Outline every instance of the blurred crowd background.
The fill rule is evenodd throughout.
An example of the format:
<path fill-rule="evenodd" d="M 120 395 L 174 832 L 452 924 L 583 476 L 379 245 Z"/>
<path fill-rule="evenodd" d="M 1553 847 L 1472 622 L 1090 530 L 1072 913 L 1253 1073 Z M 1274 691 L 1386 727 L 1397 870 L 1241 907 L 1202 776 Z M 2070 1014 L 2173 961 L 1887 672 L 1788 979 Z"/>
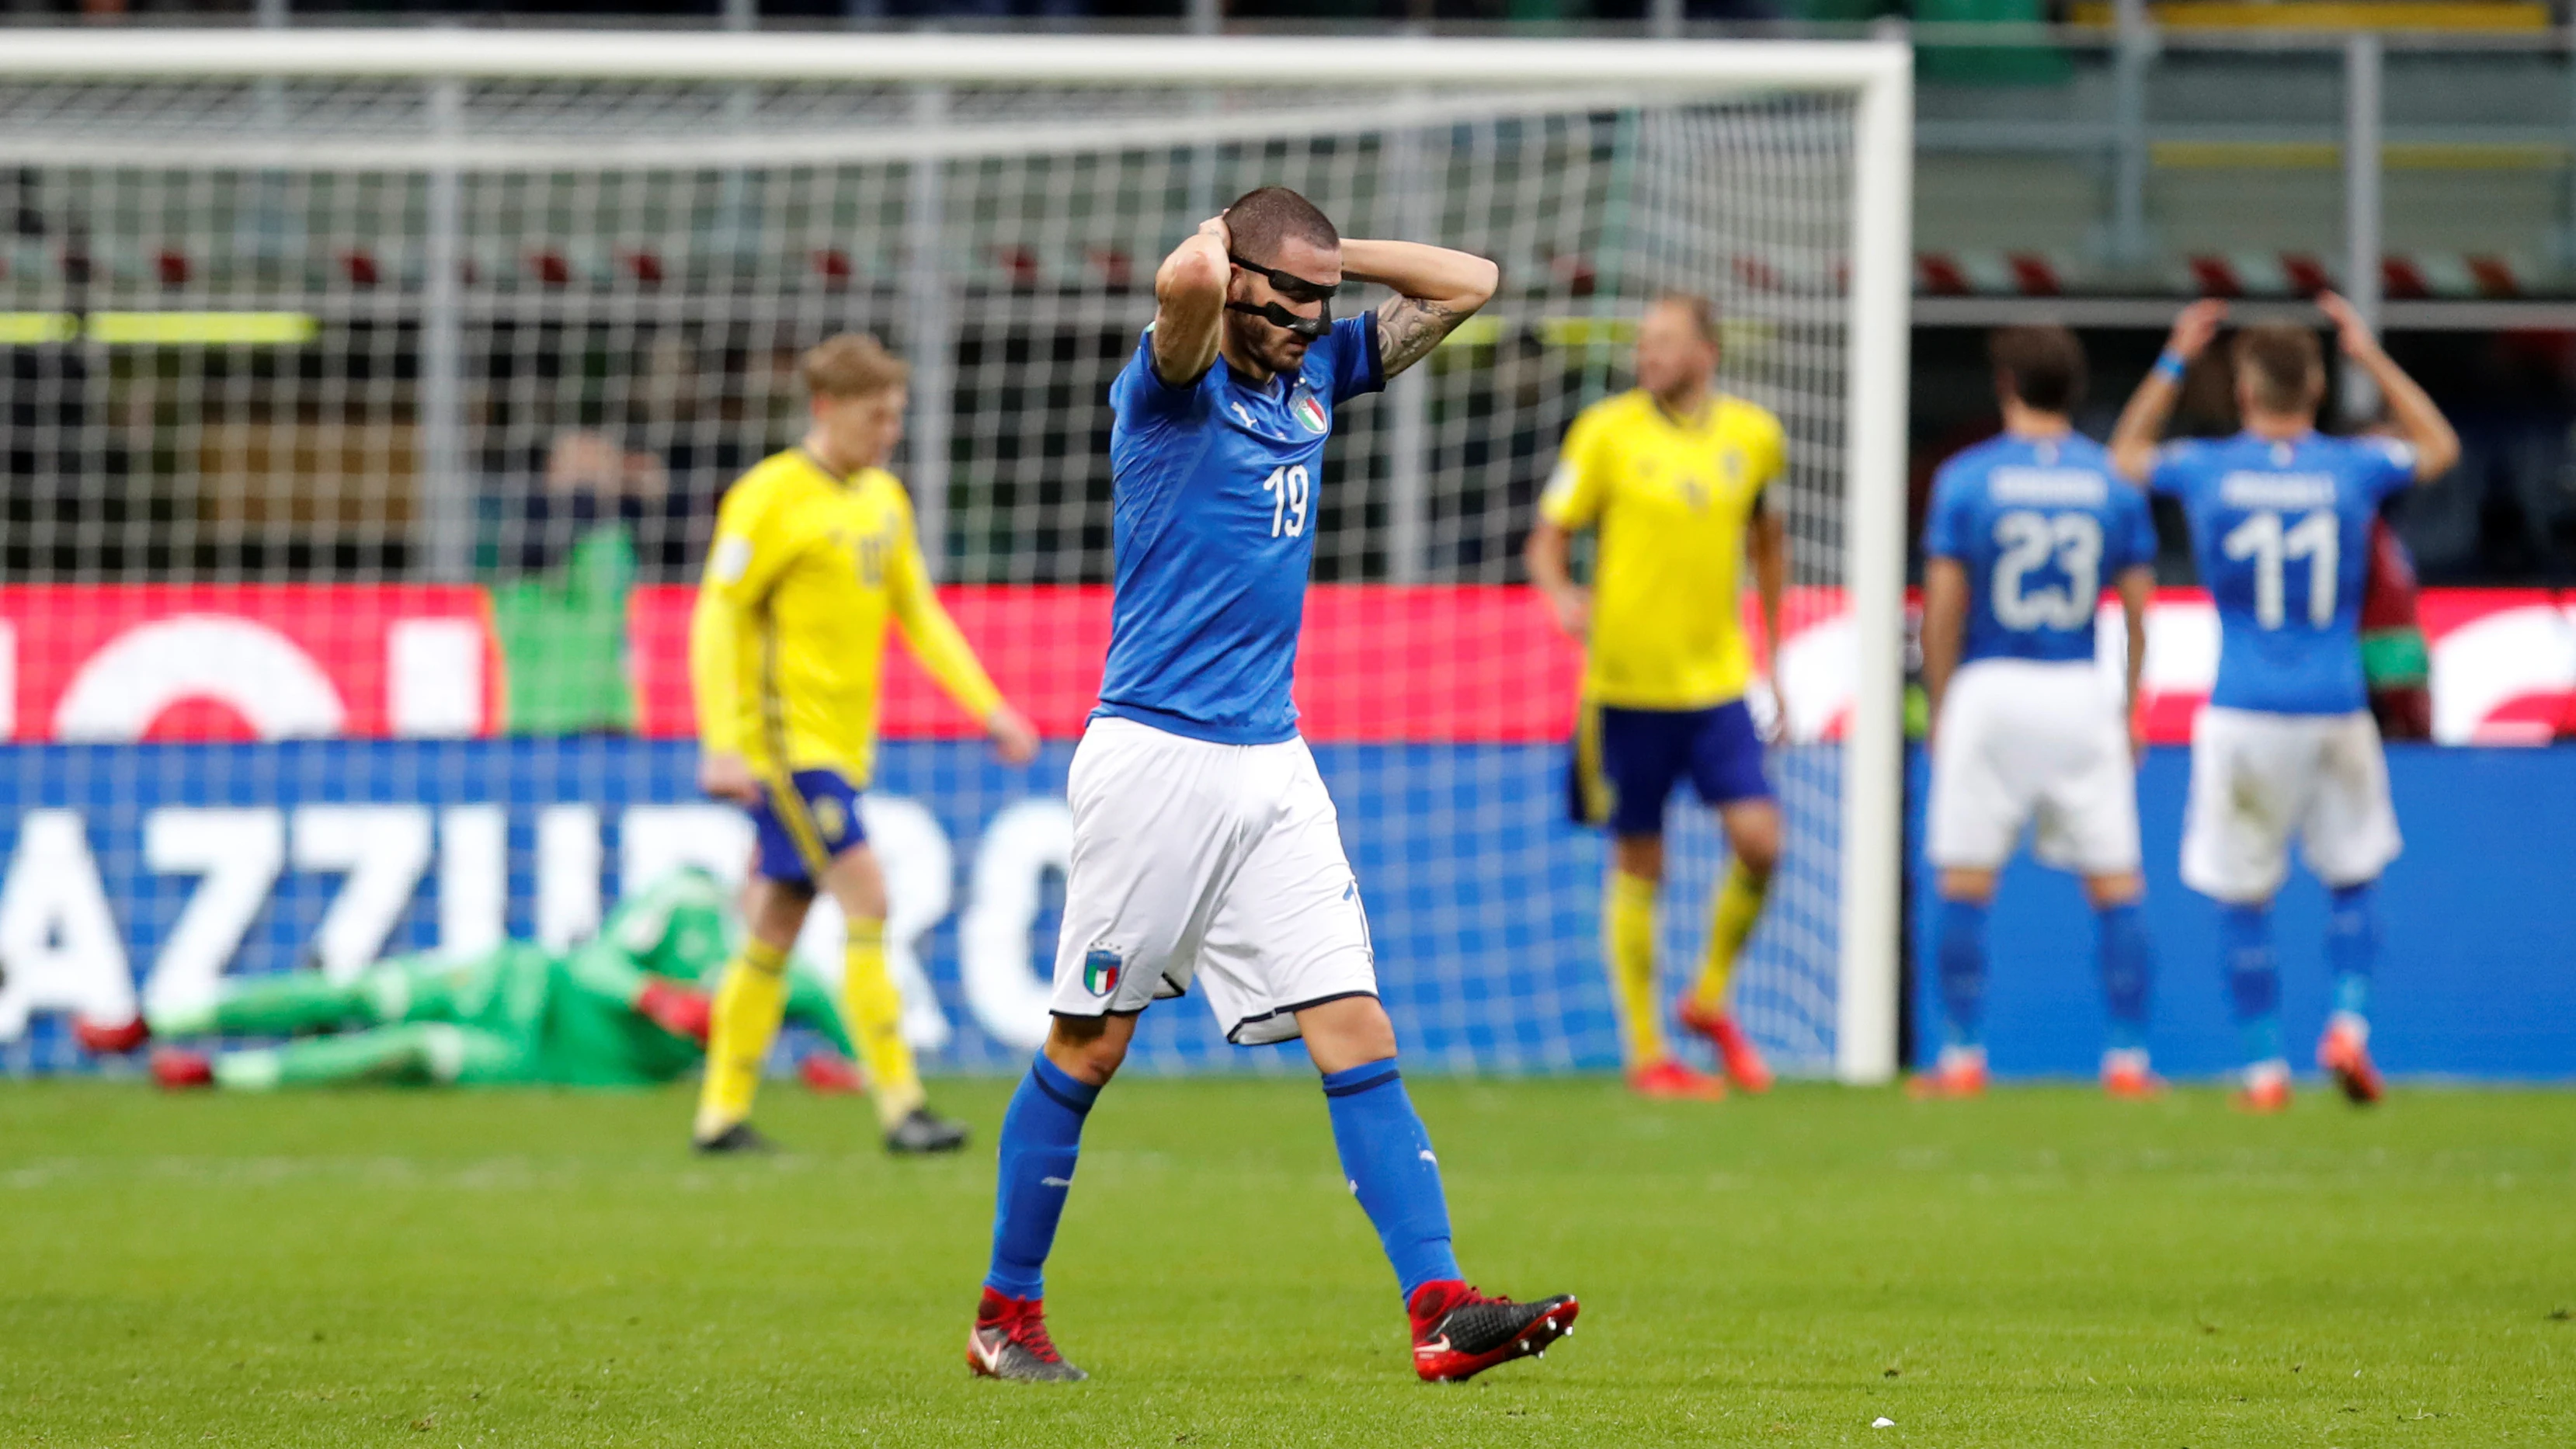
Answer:
<path fill-rule="evenodd" d="M 2550 5 L 2516 0 L 2045 3 L 2041 0 L 1923 0 L 1910 10 L 1872 0 L 762 0 L 360 4 L 308 9 L 189 0 L 0 0 L 0 37 L 8 24 L 296 24 L 1283 31 L 1349 33 L 1848 35 L 1908 26 L 1919 48 L 1913 445 L 1916 503 L 1939 458 L 1993 425 L 1981 340 L 1998 323 L 2055 318 L 2080 327 L 2099 367 L 2086 425 L 2098 431 L 2148 362 L 2177 299 L 2234 295 L 2257 313 L 2329 283 L 2366 297 L 2400 357 L 2459 422 L 2468 453 L 2453 479 L 2403 504 L 2393 518 L 2428 584 L 2562 586 L 2576 575 L 2576 35 Z M 787 399 L 781 349 L 705 332 L 651 336 L 537 324 L 484 331 L 475 473 L 478 575 L 490 582 L 558 568 L 672 581 L 686 576 L 716 493 L 759 445 L 745 415 Z M 103 453 L 71 467 L 31 438 L 98 434 L 102 410 L 149 411 L 149 378 L 86 376 L 143 362 L 0 335 L 12 392 L 0 486 L 17 531 L 0 565 L 17 577 L 165 577 L 169 571 L 375 579 L 421 568 L 387 506 L 308 500 L 298 529 L 197 530 L 189 558 L 118 522 L 194 506 L 99 481 L 151 473 Z M 0 220 L 17 284 L 111 285 L 122 267 L 177 307 L 206 272 L 202 258 L 92 255 L 79 206 L 34 170 L 0 172 Z M 1424 577 L 1516 582 L 1516 539 L 1553 445 L 1534 432 L 1483 464 Z M 966 258 L 968 293 L 1040 293 L 1067 283 L 1033 255 L 1002 245 Z M 1477 355 L 1499 404 L 1547 357 L 1508 338 Z M 557 256 L 518 260 L 536 292 L 624 285 Z M 1326 577 L 1387 576 L 1389 552 L 1364 538 L 1322 551 Z M 2205 433 L 2230 426 L 2225 379 L 2196 379 L 2183 425 Z M 1106 562 L 1097 540 L 1068 539 L 1062 568 L 1019 575 L 1034 581 L 1090 582 Z M 302 365 L 359 377 L 402 344 L 334 330 L 356 353 Z M 1077 282 L 1091 293 L 1140 287 L 1145 259 L 1115 256 Z M 505 417 L 529 372 L 590 381 Z M 1059 348 L 1124 351 L 1124 323 L 1057 338 Z M 2346 142 L 2366 104 L 2376 165 L 2357 170 Z M 2167 583 L 2190 582 L 2178 530 L 2168 527 Z M 623 524 L 619 546 L 576 555 L 602 522 Z M 274 471 L 279 462 L 209 441 L 207 451 Z M 974 432 L 973 408 L 1012 403 L 962 397 L 957 436 Z M 964 560 L 991 553 L 979 540 L 949 538 L 944 550 Z M 2375 243 L 2378 267 L 2349 261 Z"/>

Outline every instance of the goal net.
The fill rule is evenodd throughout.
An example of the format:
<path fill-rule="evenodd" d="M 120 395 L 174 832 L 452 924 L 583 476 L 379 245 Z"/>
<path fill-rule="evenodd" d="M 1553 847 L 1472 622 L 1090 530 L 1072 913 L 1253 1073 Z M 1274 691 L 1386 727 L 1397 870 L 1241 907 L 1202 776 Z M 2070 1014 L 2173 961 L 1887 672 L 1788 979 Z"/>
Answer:
<path fill-rule="evenodd" d="M 60 1016 L 185 1001 L 242 972 L 357 969 L 385 953 L 582 937 L 621 888 L 689 862 L 738 876 L 748 827 L 695 795 L 684 622 L 721 490 L 802 431 L 796 354 L 835 331 L 874 332 L 913 365 L 904 477 L 952 610 L 1003 686 L 1050 737 L 1037 767 L 1003 768 L 921 675 L 897 668 L 867 829 L 887 864 L 909 1032 L 948 1069 L 1015 1068 L 1038 1036 L 1069 833 L 1062 776 L 1099 679 L 1111 573 L 1107 387 L 1150 318 L 1157 260 L 1236 193 L 1273 182 L 1304 191 L 1350 235 L 1422 238 L 1496 258 L 1502 292 L 1428 361 L 1342 416 L 1321 482 L 1300 702 L 1367 899 L 1387 1002 L 1416 1061 L 1493 1072 L 1608 1067 L 1619 1050 L 1597 941 L 1603 843 L 1564 819 L 1578 654 L 1526 589 L 1518 552 L 1566 423 L 1623 386 L 1641 304 L 1667 290 L 1709 295 L 1724 317 L 1723 385 L 1783 419 L 1794 575 L 1780 655 L 1786 730 L 1770 761 L 1789 821 L 1787 859 L 1736 985 L 1740 1019 L 1788 1071 L 1871 1079 L 1892 1069 L 1907 64 L 1900 47 L 307 33 L 26 37 L 0 54 L 0 333 L 10 392 L 0 419 L 0 719 L 11 742 L 0 778 L 0 1062 L 23 1071 L 77 1065 Z M 1695 964 L 1724 851 L 1705 810 L 1679 804 L 1662 933 L 1670 987 Z M 1277 1060 L 1226 1048 L 1188 1001 L 1148 1013 L 1137 1060 L 1161 1069 Z"/>

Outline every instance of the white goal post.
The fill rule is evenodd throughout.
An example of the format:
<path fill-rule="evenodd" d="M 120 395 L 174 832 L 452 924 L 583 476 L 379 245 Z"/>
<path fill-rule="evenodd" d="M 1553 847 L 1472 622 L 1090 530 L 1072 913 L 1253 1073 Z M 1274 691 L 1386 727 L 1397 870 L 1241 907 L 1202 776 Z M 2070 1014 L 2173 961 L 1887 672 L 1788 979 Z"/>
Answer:
<path fill-rule="evenodd" d="M 1837 441 L 1840 495 L 1818 526 L 1841 554 L 1814 577 L 1841 590 L 1850 690 L 1839 729 L 1839 882 L 1830 937 L 1839 953 L 1830 1012 L 1830 1071 L 1848 1083 L 1886 1082 L 1898 1070 L 1903 607 L 1912 142 L 1912 51 L 1906 43 L 953 36 L 933 34 L 482 32 L 440 30 L 13 30 L 0 45 L 0 168 L 113 171 L 139 192 L 192 169 L 338 176 L 364 169 L 429 176 L 426 200 L 384 203 L 416 226 L 420 387 L 403 426 L 419 425 L 419 504 L 388 516 L 387 527 L 416 531 L 423 578 L 464 579 L 471 564 L 467 398 L 451 373 L 469 301 L 456 278 L 473 265 L 455 219 L 471 205 L 457 176 L 485 172 L 604 175 L 647 165 L 693 176 L 764 165 L 987 158 L 1069 148 L 1214 145 L 1297 130 L 1302 107 L 1382 114 L 1388 129 L 1482 123 L 1538 105 L 1554 113 L 1822 96 L 1848 108 L 1847 159 L 1831 174 L 1846 193 L 1820 202 L 1848 233 L 1817 260 L 1836 355 L 1813 371 L 1840 387 L 1816 436 Z M 415 88 L 403 125 L 228 130 L 177 105 L 165 131 L 85 126 L 82 95 L 126 84 L 184 90 L 226 84 L 308 88 L 313 116 L 332 115 L 331 88 Z M 1367 566 L 1398 582 L 1422 579 L 1445 523 L 1404 491 L 1446 436 L 1418 400 L 1395 415 L 1385 539 L 1365 544 Z M 953 358 L 915 371 L 931 404 L 912 426 L 924 533 L 968 526 L 947 518 L 949 461 L 977 447 L 935 403 L 962 384 Z M 756 125 L 749 87 L 911 91 L 911 110 L 823 115 L 803 125 Z M 651 87 L 745 88 L 740 125 L 651 126 Z M 548 88 L 550 121 L 468 126 L 466 87 Z M 1394 196 L 1370 204 L 1425 223 L 1424 240 L 1441 241 L 1442 200 Z M 1549 294 L 1558 301 L 1637 295 L 1585 277 Z M 1601 206 L 1633 206 L 1605 141 Z M 584 116 L 584 87 L 622 87 L 616 115 Z M 628 206 L 609 179 L 580 183 L 581 205 Z M 895 302 L 916 323 L 935 300 L 896 286 Z M 1008 543 L 995 543 L 988 581 L 1013 583 Z M 963 120 L 959 97 L 1015 97 Z M 1240 93 L 1227 105 L 1203 98 L 1217 87 Z M 230 201 L 208 207 L 238 228 Z M 638 294 L 624 317 L 659 305 Z M 1507 165 L 1479 185 L 1508 186 Z M 793 294 L 760 301 L 792 312 Z"/>

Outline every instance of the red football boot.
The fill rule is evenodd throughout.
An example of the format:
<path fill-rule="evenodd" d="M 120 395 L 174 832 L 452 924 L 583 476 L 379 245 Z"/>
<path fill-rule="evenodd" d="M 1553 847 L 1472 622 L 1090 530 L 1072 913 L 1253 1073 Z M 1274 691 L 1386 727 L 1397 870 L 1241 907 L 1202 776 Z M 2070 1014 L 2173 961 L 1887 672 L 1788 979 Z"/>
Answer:
<path fill-rule="evenodd" d="M 2348 1100 L 2357 1106 L 2378 1103 L 2384 1095 L 2384 1083 L 2367 1050 L 2365 1031 L 2351 1022 L 2337 1021 L 2330 1024 L 2317 1049 L 2317 1063 L 2332 1075 Z"/>
<path fill-rule="evenodd" d="M 84 1017 L 75 1019 L 73 1027 L 75 1039 L 85 1052 L 101 1056 L 122 1055 L 135 1051 L 150 1040 L 151 1034 L 145 1020 L 139 1014 L 125 1023 L 103 1026 Z"/>
<path fill-rule="evenodd" d="M 1630 1090 L 1652 1099 L 1713 1101 L 1725 1099 L 1726 1093 L 1725 1083 L 1716 1078 L 1697 1071 L 1678 1061 L 1667 1059 L 1652 1064 L 1631 1069 L 1626 1077 Z"/>
<path fill-rule="evenodd" d="M 2105 1053 L 2100 1072 L 2100 1083 L 2105 1095 L 2116 1100 L 2148 1100 L 2161 1097 L 2168 1091 L 2167 1084 L 2151 1071 L 2144 1052 L 2113 1051 Z"/>
<path fill-rule="evenodd" d="M 1757 1095 L 1768 1091 L 1775 1078 L 1754 1046 L 1724 1009 L 1701 1006 L 1694 997 L 1686 996 L 1675 1007 L 1679 1024 L 1706 1037 L 1718 1051 L 1726 1077 L 1739 1089 Z"/>
<path fill-rule="evenodd" d="M 2276 1065 L 2271 1069 L 2258 1069 L 2248 1073 L 2243 1086 L 2231 1096 L 2230 1103 L 2236 1110 L 2255 1115 L 2271 1115 L 2286 1112 L 2291 1102 L 2291 1087 L 2286 1069 Z"/>
<path fill-rule="evenodd" d="M 215 1085 L 211 1059 L 203 1053 L 173 1048 L 164 1048 L 154 1052 L 150 1060 L 150 1074 L 161 1087 L 172 1090 L 207 1088 Z"/>
<path fill-rule="evenodd" d="M 1986 1061 L 1981 1050 L 1956 1052 L 1945 1049 L 1934 1068 L 1914 1076 L 1907 1084 L 1908 1095 L 1918 1100 L 1969 1099 L 1983 1096 L 1988 1084 Z"/>
<path fill-rule="evenodd" d="M 1526 1304 L 1484 1295 L 1465 1283 L 1452 1280 L 1424 1283 L 1414 1293 L 1407 1308 L 1413 1331 L 1415 1369 L 1425 1382 L 1462 1382 L 1500 1363 L 1526 1356 L 1542 1357 L 1552 1342 L 1571 1333 L 1580 1305 L 1571 1294 Z"/>
<path fill-rule="evenodd" d="M 1044 1322 L 1042 1298 L 1016 1299 L 988 1286 L 983 1288 L 966 1358 L 975 1375 L 1022 1382 L 1079 1382 L 1088 1374 L 1064 1360 L 1051 1341 Z"/>

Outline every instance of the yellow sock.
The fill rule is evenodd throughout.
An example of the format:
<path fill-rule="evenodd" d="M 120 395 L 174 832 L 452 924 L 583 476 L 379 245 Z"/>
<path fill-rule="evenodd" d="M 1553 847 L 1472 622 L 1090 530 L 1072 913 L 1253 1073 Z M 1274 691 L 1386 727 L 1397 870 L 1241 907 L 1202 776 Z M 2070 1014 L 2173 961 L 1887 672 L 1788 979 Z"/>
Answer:
<path fill-rule="evenodd" d="M 1769 877 L 1757 879 L 1739 862 L 1731 863 L 1714 905 L 1712 925 L 1700 975 L 1692 992 L 1694 1002 L 1704 1010 L 1723 1011 L 1732 973 L 1742 949 L 1758 921 L 1767 896 Z"/>
<path fill-rule="evenodd" d="M 901 1033 L 902 1003 L 886 965 L 883 921 L 853 920 L 847 926 L 844 984 L 844 1007 L 851 1035 L 863 1059 L 872 1100 L 883 1125 L 890 1128 L 923 1103 L 925 1096 L 910 1048 Z"/>
<path fill-rule="evenodd" d="M 786 993 L 786 951 L 751 938 L 728 965 L 711 1005 L 709 1046 L 694 1134 L 703 1142 L 748 1118 L 771 1044 L 779 1030 Z"/>
<path fill-rule="evenodd" d="M 1655 986 L 1655 910 L 1658 882 L 1613 869 L 1609 876 L 1603 909 L 1605 953 L 1629 1064 L 1633 1067 L 1655 1065 L 1667 1056 Z"/>

